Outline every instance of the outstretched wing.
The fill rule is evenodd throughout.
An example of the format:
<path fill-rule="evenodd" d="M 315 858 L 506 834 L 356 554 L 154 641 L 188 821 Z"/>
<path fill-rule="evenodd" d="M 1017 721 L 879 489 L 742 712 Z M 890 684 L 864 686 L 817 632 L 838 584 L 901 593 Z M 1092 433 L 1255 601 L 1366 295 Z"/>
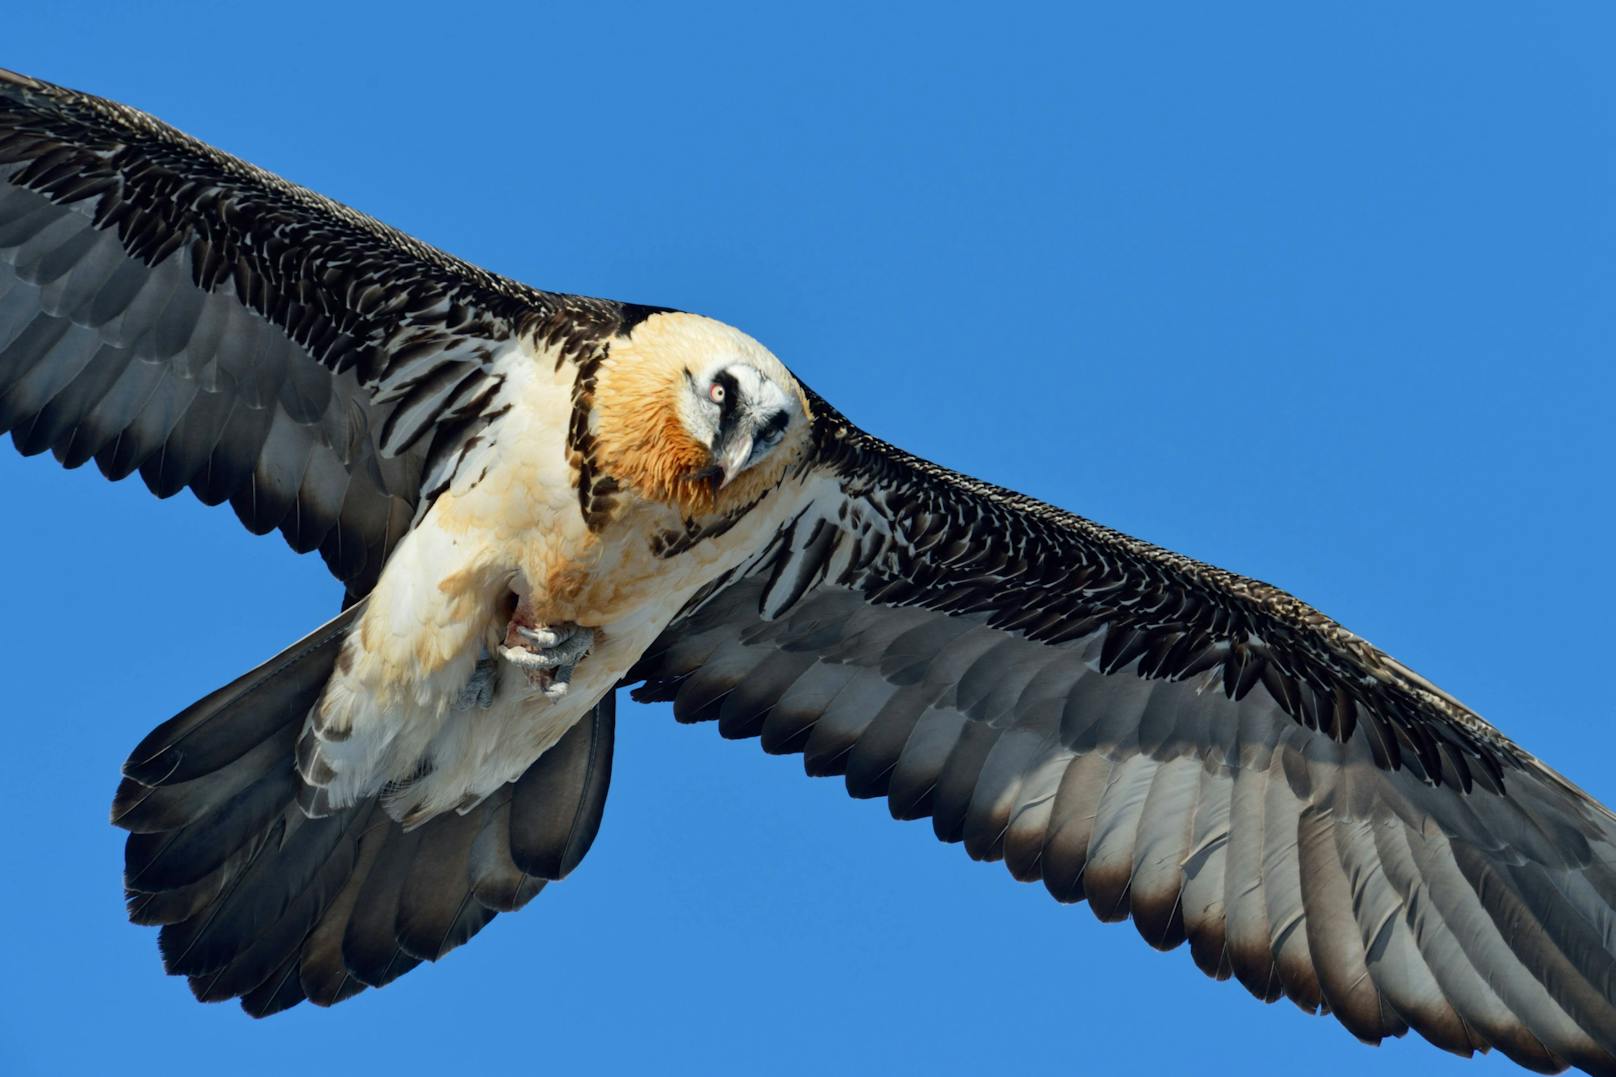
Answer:
<path fill-rule="evenodd" d="M 472 267 L 346 208 L 221 153 L 128 107 L 0 71 L 0 426 L 25 454 L 50 450 L 70 468 L 92 460 L 113 480 L 136 472 L 164 498 L 188 487 L 209 505 L 227 501 L 255 534 L 279 529 L 297 551 L 317 549 L 353 595 L 367 592 L 396 539 L 409 527 L 422 494 L 451 471 L 467 441 L 497 408 L 503 346 L 519 335 L 581 347 L 616 330 L 624 309 L 617 304 L 539 292 Z"/>
<path fill-rule="evenodd" d="M 810 775 L 843 775 L 854 797 L 886 796 L 895 818 L 931 817 L 937 835 L 1068 901 L 1087 899 L 1101 920 L 1131 918 L 1148 943 L 1167 950 L 1187 940 L 1196 963 L 1215 978 L 1235 977 L 1265 1001 L 1286 995 L 1308 1011 L 1327 1011 L 1369 1042 L 1413 1030 L 1460 1054 L 1495 1047 L 1531 1068 L 1616 1070 L 1616 817 L 1438 689 L 1288 594 L 1134 540 L 1033 500 L 935 467 L 868 437 L 817 400 L 816 453 L 803 509 L 751 563 L 697 598 L 630 673 L 640 699 L 671 700 L 681 721 L 716 720 L 725 737 L 759 737 L 769 753 L 802 752 Z"/>

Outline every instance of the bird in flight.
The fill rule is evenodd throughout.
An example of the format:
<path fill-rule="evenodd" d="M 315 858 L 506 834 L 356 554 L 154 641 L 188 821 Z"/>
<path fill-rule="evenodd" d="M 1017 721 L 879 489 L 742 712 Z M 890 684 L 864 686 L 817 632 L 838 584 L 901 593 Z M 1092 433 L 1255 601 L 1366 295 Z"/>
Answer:
<path fill-rule="evenodd" d="M 1414 1032 L 1461 1055 L 1496 1049 L 1531 1069 L 1616 1073 L 1616 816 L 1442 690 L 1289 594 L 918 459 L 858 429 L 744 332 L 687 312 L 540 291 L 481 270 L 109 101 L 0 72 L 0 424 L 21 451 L 142 481 L 161 498 L 186 490 L 322 559 L 347 590 L 342 610 L 302 640 L 158 726 L 129 754 L 111 816 L 128 834 L 124 878 L 131 920 L 158 926 L 162 961 L 204 1000 L 235 998 L 256 1017 L 308 1001 L 327 1006 L 440 957 L 574 869 L 598 832 L 610 778 L 617 687 L 776 753 L 800 753 L 809 775 L 842 775 L 853 797 L 886 797 L 895 818 L 930 818 L 937 836 L 1107 920 L 1129 919 L 1152 947 L 1187 947 L 1203 972 L 1334 1017 L 1365 1042 Z"/>

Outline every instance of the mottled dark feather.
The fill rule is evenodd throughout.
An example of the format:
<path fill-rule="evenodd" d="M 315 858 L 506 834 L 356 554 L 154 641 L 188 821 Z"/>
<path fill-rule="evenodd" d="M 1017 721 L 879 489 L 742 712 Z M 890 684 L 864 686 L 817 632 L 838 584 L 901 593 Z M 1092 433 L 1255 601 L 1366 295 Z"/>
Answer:
<path fill-rule="evenodd" d="M 1015 497 L 887 462 L 884 477 L 823 463 L 836 484 L 723 587 L 699 596 L 629 673 L 639 699 L 671 699 L 680 721 L 720 720 L 727 735 L 761 735 L 770 751 L 801 750 L 809 774 L 844 774 L 852 796 L 886 796 L 896 818 L 932 817 L 937 834 L 1047 887 L 1060 901 L 1088 900 L 1101 919 L 1132 917 L 1146 941 L 1165 950 L 1187 941 L 1196 964 L 1217 978 L 1236 977 L 1256 996 L 1331 1014 L 1371 1042 L 1413 1030 L 1459 1054 L 1496 1048 L 1531 1066 L 1615 1072 L 1616 1018 L 1598 992 L 1611 989 L 1616 918 L 1616 820 L 1447 697 L 1279 593 L 1099 531 L 1062 532 L 1054 509 L 1019 516 L 1004 509 Z M 841 521 L 838 541 L 812 543 L 825 577 L 798 589 L 814 519 Z M 947 536 L 953 524 L 1022 550 L 1051 543 L 1042 555 L 994 554 Z M 1005 616 L 1013 602 L 1067 603 L 1062 617 Z M 893 549 L 911 517 L 941 564 L 915 548 Z M 1061 592 L 1058 558 L 1079 560 L 1076 592 Z M 1015 586 L 985 586 L 981 571 L 1011 572 Z M 1489 970 L 1520 968 L 1502 989 Z"/>
<path fill-rule="evenodd" d="M 422 497 L 427 476 L 497 416 L 498 349 L 520 338 L 574 363 L 603 354 L 608 340 L 643 320 L 652 309 L 542 292 L 493 275 L 183 135 L 135 109 L 0 71 L 0 320 L 0 426 L 25 454 L 50 450 L 72 467 L 94 458 L 110 479 L 138 472 L 159 497 L 189 487 L 209 505 L 227 501 L 255 534 L 280 529 L 295 550 L 317 550 L 354 595 L 367 592 Z"/>

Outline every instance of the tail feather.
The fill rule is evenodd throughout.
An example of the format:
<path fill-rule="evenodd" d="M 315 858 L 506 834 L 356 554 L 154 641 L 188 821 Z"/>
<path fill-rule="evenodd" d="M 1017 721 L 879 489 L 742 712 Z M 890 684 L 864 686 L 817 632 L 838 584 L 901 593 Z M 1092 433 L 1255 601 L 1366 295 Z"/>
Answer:
<path fill-rule="evenodd" d="M 276 738 L 268 738 L 250 751 L 238 764 L 195 779 L 156 786 L 145 785 L 131 778 L 123 778 L 115 795 L 112 816 L 114 824 L 133 833 L 162 833 L 175 831 L 214 813 L 271 770 L 284 754 L 284 744 Z"/>
<path fill-rule="evenodd" d="M 158 943 L 169 972 L 201 977 L 224 968 L 259 941 L 266 927 L 277 924 L 300 898 L 317 885 L 322 871 L 333 858 L 345 858 L 350 870 L 353 857 L 349 832 L 353 820 L 349 815 L 333 818 L 330 825 L 289 812 L 274 823 L 252 860 L 202 915 L 162 928 Z"/>
<path fill-rule="evenodd" d="M 310 819 L 296 804 L 301 785 L 293 761 L 298 733 L 333 669 L 343 634 L 363 608 L 362 601 L 280 655 L 183 711 L 148 735 L 132 754 L 114 802 L 113 821 L 126 830 L 126 889 L 132 921 L 163 926 L 158 941 L 168 971 L 187 976 L 199 1000 L 239 997 L 246 1012 L 261 1017 L 308 1000 L 325 1006 L 387 982 L 467 941 L 499 912 L 522 907 L 548 882 L 568 874 L 587 852 L 599 827 L 609 781 L 615 718 L 613 696 L 606 696 L 520 779 L 462 815 L 444 815 L 406 833 L 373 798 L 328 816 Z"/>
<path fill-rule="evenodd" d="M 365 985 L 353 976 L 342 957 L 342 943 L 355 906 L 373 870 L 382 848 L 395 828 L 389 827 L 386 815 L 373 804 L 367 828 L 360 836 L 354 870 L 333 902 L 325 909 L 316 926 L 303 942 L 295 963 L 294 977 L 299 981 L 299 994 L 319 1005 L 330 1006 L 363 990 Z"/>
<path fill-rule="evenodd" d="M 545 879 L 525 871 L 516 864 L 512 853 L 511 830 L 511 787 L 507 786 L 485 802 L 490 817 L 472 845 L 469 870 L 474 881 L 474 895 L 479 904 L 491 912 L 506 912 L 518 910 L 534 897 L 547 884 Z"/>
<path fill-rule="evenodd" d="M 465 939 L 453 940 L 468 905 L 476 905 L 470 874 L 470 855 L 477 833 L 487 821 L 479 814 L 440 816 L 442 825 L 424 828 L 414 865 L 404 881 L 393 931 L 400 947 L 411 956 L 432 961 Z"/>
<path fill-rule="evenodd" d="M 591 847 L 602 819 L 613 750 L 614 722 L 597 722 L 597 735 L 590 737 L 566 736 L 531 765 L 513 787 L 510 816 L 510 846 L 514 863 L 525 872 L 546 879 L 561 879 L 572 871 Z M 576 798 L 559 798 L 552 793 L 559 788 L 579 791 Z M 608 695 L 602 703 L 610 709 L 613 696 Z"/>
<path fill-rule="evenodd" d="M 142 925 L 159 926 L 181 922 L 194 916 L 217 898 L 230 872 L 221 870 L 194 884 L 165 891 L 145 892 L 130 889 L 126 883 L 127 910 L 131 922 Z"/>
<path fill-rule="evenodd" d="M 210 813 L 171 831 L 135 832 L 127 839 L 125 849 L 125 883 L 131 889 L 149 893 L 197 883 L 225 865 L 234 854 L 267 834 L 268 828 L 285 819 L 287 801 L 297 793 L 296 775 L 269 762 L 270 769 Z"/>
<path fill-rule="evenodd" d="M 436 955 L 427 959 L 434 961 L 468 941 L 497 916 L 496 911 L 488 908 L 473 900 L 462 902 L 459 914 L 442 935 L 438 937 L 438 950 Z"/>
<path fill-rule="evenodd" d="M 208 932 L 210 938 L 222 940 L 253 939 L 243 951 L 226 955 L 226 963 L 204 981 L 199 976 L 191 983 L 198 1000 L 216 1001 L 242 995 L 267 980 L 286 960 L 288 955 L 296 953 L 317 922 L 325 906 L 329 905 L 353 871 L 357 848 L 347 833 L 339 833 L 334 841 L 319 843 L 327 848 L 326 855 L 300 886 L 289 887 L 278 915 L 264 905 L 265 888 L 241 887 L 233 898 L 248 894 L 257 899 L 236 901 L 234 910 L 215 919 Z"/>
<path fill-rule="evenodd" d="M 381 987 L 411 969 L 418 961 L 405 955 L 400 945 L 395 926 L 398 918 L 401 897 L 418 849 L 425 837 L 426 827 L 395 835 L 386 833 L 386 842 L 353 909 L 342 944 L 342 960 L 353 975 L 368 986 Z"/>
<path fill-rule="evenodd" d="M 245 1012 L 256 1018 L 262 1018 L 289 1009 L 308 998 L 299 976 L 299 953 L 294 951 L 286 957 L 276 971 L 261 984 L 242 995 L 240 1004 Z"/>
<path fill-rule="evenodd" d="M 362 599 L 279 655 L 200 700 L 156 728 L 139 743 L 124 765 L 124 775 L 146 786 L 167 786 L 212 774 L 228 766 L 263 741 L 282 734 L 290 724 L 294 736 L 330 676 L 344 634 L 366 606 Z"/>

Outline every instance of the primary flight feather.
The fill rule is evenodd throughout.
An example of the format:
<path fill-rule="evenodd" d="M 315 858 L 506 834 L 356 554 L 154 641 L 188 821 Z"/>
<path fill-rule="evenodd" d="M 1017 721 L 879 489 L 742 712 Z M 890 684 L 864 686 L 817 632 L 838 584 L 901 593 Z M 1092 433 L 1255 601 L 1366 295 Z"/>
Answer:
<path fill-rule="evenodd" d="M 40 453 L 232 507 L 250 529 L 320 553 L 349 596 L 335 620 L 157 728 L 129 756 L 112 815 L 125 830 L 130 917 L 159 926 L 163 961 L 204 999 L 236 998 L 256 1016 L 309 1000 L 327 1005 L 437 958 L 575 867 L 598 831 L 610 774 L 617 685 L 775 752 L 801 752 L 809 774 L 843 774 L 854 797 L 886 796 L 897 818 L 931 817 L 937 835 L 1107 919 L 1130 918 L 1154 947 L 1188 946 L 1203 971 L 1334 1016 L 1365 1041 L 1414 1031 L 1460 1054 L 1496 1048 L 1533 1069 L 1616 1073 L 1616 817 L 1450 696 L 1288 594 L 1132 539 L 1047 505 L 916 459 L 858 430 L 745 333 L 694 314 L 538 291 L 477 269 L 115 104 L 18 75 L 0 74 L 0 424 L 23 453 Z"/>

